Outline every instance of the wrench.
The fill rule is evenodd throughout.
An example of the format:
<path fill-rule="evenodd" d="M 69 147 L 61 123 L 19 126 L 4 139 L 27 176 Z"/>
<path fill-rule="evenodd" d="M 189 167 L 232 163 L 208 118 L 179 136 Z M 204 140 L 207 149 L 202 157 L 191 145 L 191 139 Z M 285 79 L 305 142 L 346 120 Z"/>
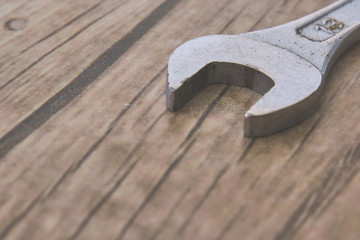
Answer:
<path fill-rule="evenodd" d="M 168 65 L 167 86 L 166 94 L 168 110 L 175 111 L 184 105 L 200 91 L 210 84 L 231 84 L 249 88 L 263 95 L 245 114 L 244 129 L 244 135 L 250 137 L 258 137 L 272 134 L 290 127 L 304 120 L 316 110 L 325 84 L 326 77 L 335 61 L 343 52 L 360 39 L 360 0 L 340 0 L 312 14 L 286 24 L 263 30 L 236 35 L 212 35 L 198 38 L 188 41 L 177 48 L 170 57 Z"/>

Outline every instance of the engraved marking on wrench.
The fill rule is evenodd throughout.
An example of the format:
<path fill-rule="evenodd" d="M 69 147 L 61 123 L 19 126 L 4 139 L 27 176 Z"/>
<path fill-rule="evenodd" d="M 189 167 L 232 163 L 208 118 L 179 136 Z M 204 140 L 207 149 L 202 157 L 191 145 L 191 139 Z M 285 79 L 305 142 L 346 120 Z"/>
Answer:
<path fill-rule="evenodd" d="M 312 41 L 324 41 L 332 37 L 333 37 L 339 33 L 347 27 L 345 23 L 336 19 L 332 17 L 327 17 L 329 18 L 323 18 L 322 20 L 314 22 L 303 27 L 297 30 L 298 34 Z"/>
<path fill-rule="evenodd" d="M 345 26 L 345 24 L 344 23 L 339 21 L 336 19 L 332 18 L 328 18 L 321 23 L 316 24 L 314 27 L 315 30 L 321 31 L 325 31 L 329 33 L 333 33 L 338 32 L 344 28 Z"/>

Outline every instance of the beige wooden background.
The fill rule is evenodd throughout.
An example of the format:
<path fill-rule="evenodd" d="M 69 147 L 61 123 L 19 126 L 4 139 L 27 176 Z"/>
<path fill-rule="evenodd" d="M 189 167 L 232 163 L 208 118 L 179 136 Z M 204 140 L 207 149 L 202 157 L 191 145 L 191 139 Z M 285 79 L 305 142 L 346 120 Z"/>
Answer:
<path fill-rule="evenodd" d="M 304 122 L 286 131 L 265 138 L 251 139 L 243 137 L 243 114 L 260 97 L 251 90 L 218 85 L 209 87 L 177 113 L 167 112 L 165 101 L 166 68 L 169 55 L 180 44 L 195 37 L 217 33 L 233 34 L 270 27 L 298 18 L 334 2 L 333 0 L 63 0 L 0 0 L 0 239 L 70 239 L 112 239 L 184 239 L 309 240 L 360 240 L 360 110 L 360 44 L 355 45 L 339 59 L 329 77 L 320 107 L 317 112 Z"/>

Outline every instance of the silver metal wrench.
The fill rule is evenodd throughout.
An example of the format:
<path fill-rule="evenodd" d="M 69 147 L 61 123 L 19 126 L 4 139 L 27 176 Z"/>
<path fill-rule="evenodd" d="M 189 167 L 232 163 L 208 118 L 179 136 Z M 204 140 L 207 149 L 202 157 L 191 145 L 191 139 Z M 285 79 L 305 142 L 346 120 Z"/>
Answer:
<path fill-rule="evenodd" d="M 191 40 L 178 47 L 170 57 L 168 65 L 167 90 L 167 103 L 169 110 L 174 111 L 180 108 L 200 91 L 210 84 L 231 84 L 250 88 L 264 95 L 245 113 L 244 135 L 250 137 L 256 137 L 268 135 L 288 128 L 298 123 L 306 118 L 316 110 L 324 88 L 326 77 L 335 61 L 343 52 L 360 39 L 360 0 L 340 0 L 325 8 L 300 19 L 272 28 L 236 35 L 212 35 Z"/>

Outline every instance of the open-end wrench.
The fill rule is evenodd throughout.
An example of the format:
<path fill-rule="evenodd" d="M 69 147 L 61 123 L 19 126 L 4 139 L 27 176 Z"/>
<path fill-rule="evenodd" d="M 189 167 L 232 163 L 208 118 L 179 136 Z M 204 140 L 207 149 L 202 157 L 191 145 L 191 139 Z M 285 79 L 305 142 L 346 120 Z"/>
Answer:
<path fill-rule="evenodd" d="M 261 99 L 249 109 L 245 115 L 244 134 L 250 137 L 256 137 L 271 134 L 287 128 L 305 119 L 317 108 L 324 86 L 326 77 L 337 58 L 349 47 L 360 39 L 360 0 L 340 0 L 329 6 L 305 17 L 289 23 L 268 29 L 236 35 L 212 35 L 191 40 L 178 47 L 171 56 L 168 65 L 167 89 L 166 93 L 168 108 L 172 111 L 177 110 L 208 85 L 216 83 L 231 84 L 250 88 L 264 95 Z"/>

